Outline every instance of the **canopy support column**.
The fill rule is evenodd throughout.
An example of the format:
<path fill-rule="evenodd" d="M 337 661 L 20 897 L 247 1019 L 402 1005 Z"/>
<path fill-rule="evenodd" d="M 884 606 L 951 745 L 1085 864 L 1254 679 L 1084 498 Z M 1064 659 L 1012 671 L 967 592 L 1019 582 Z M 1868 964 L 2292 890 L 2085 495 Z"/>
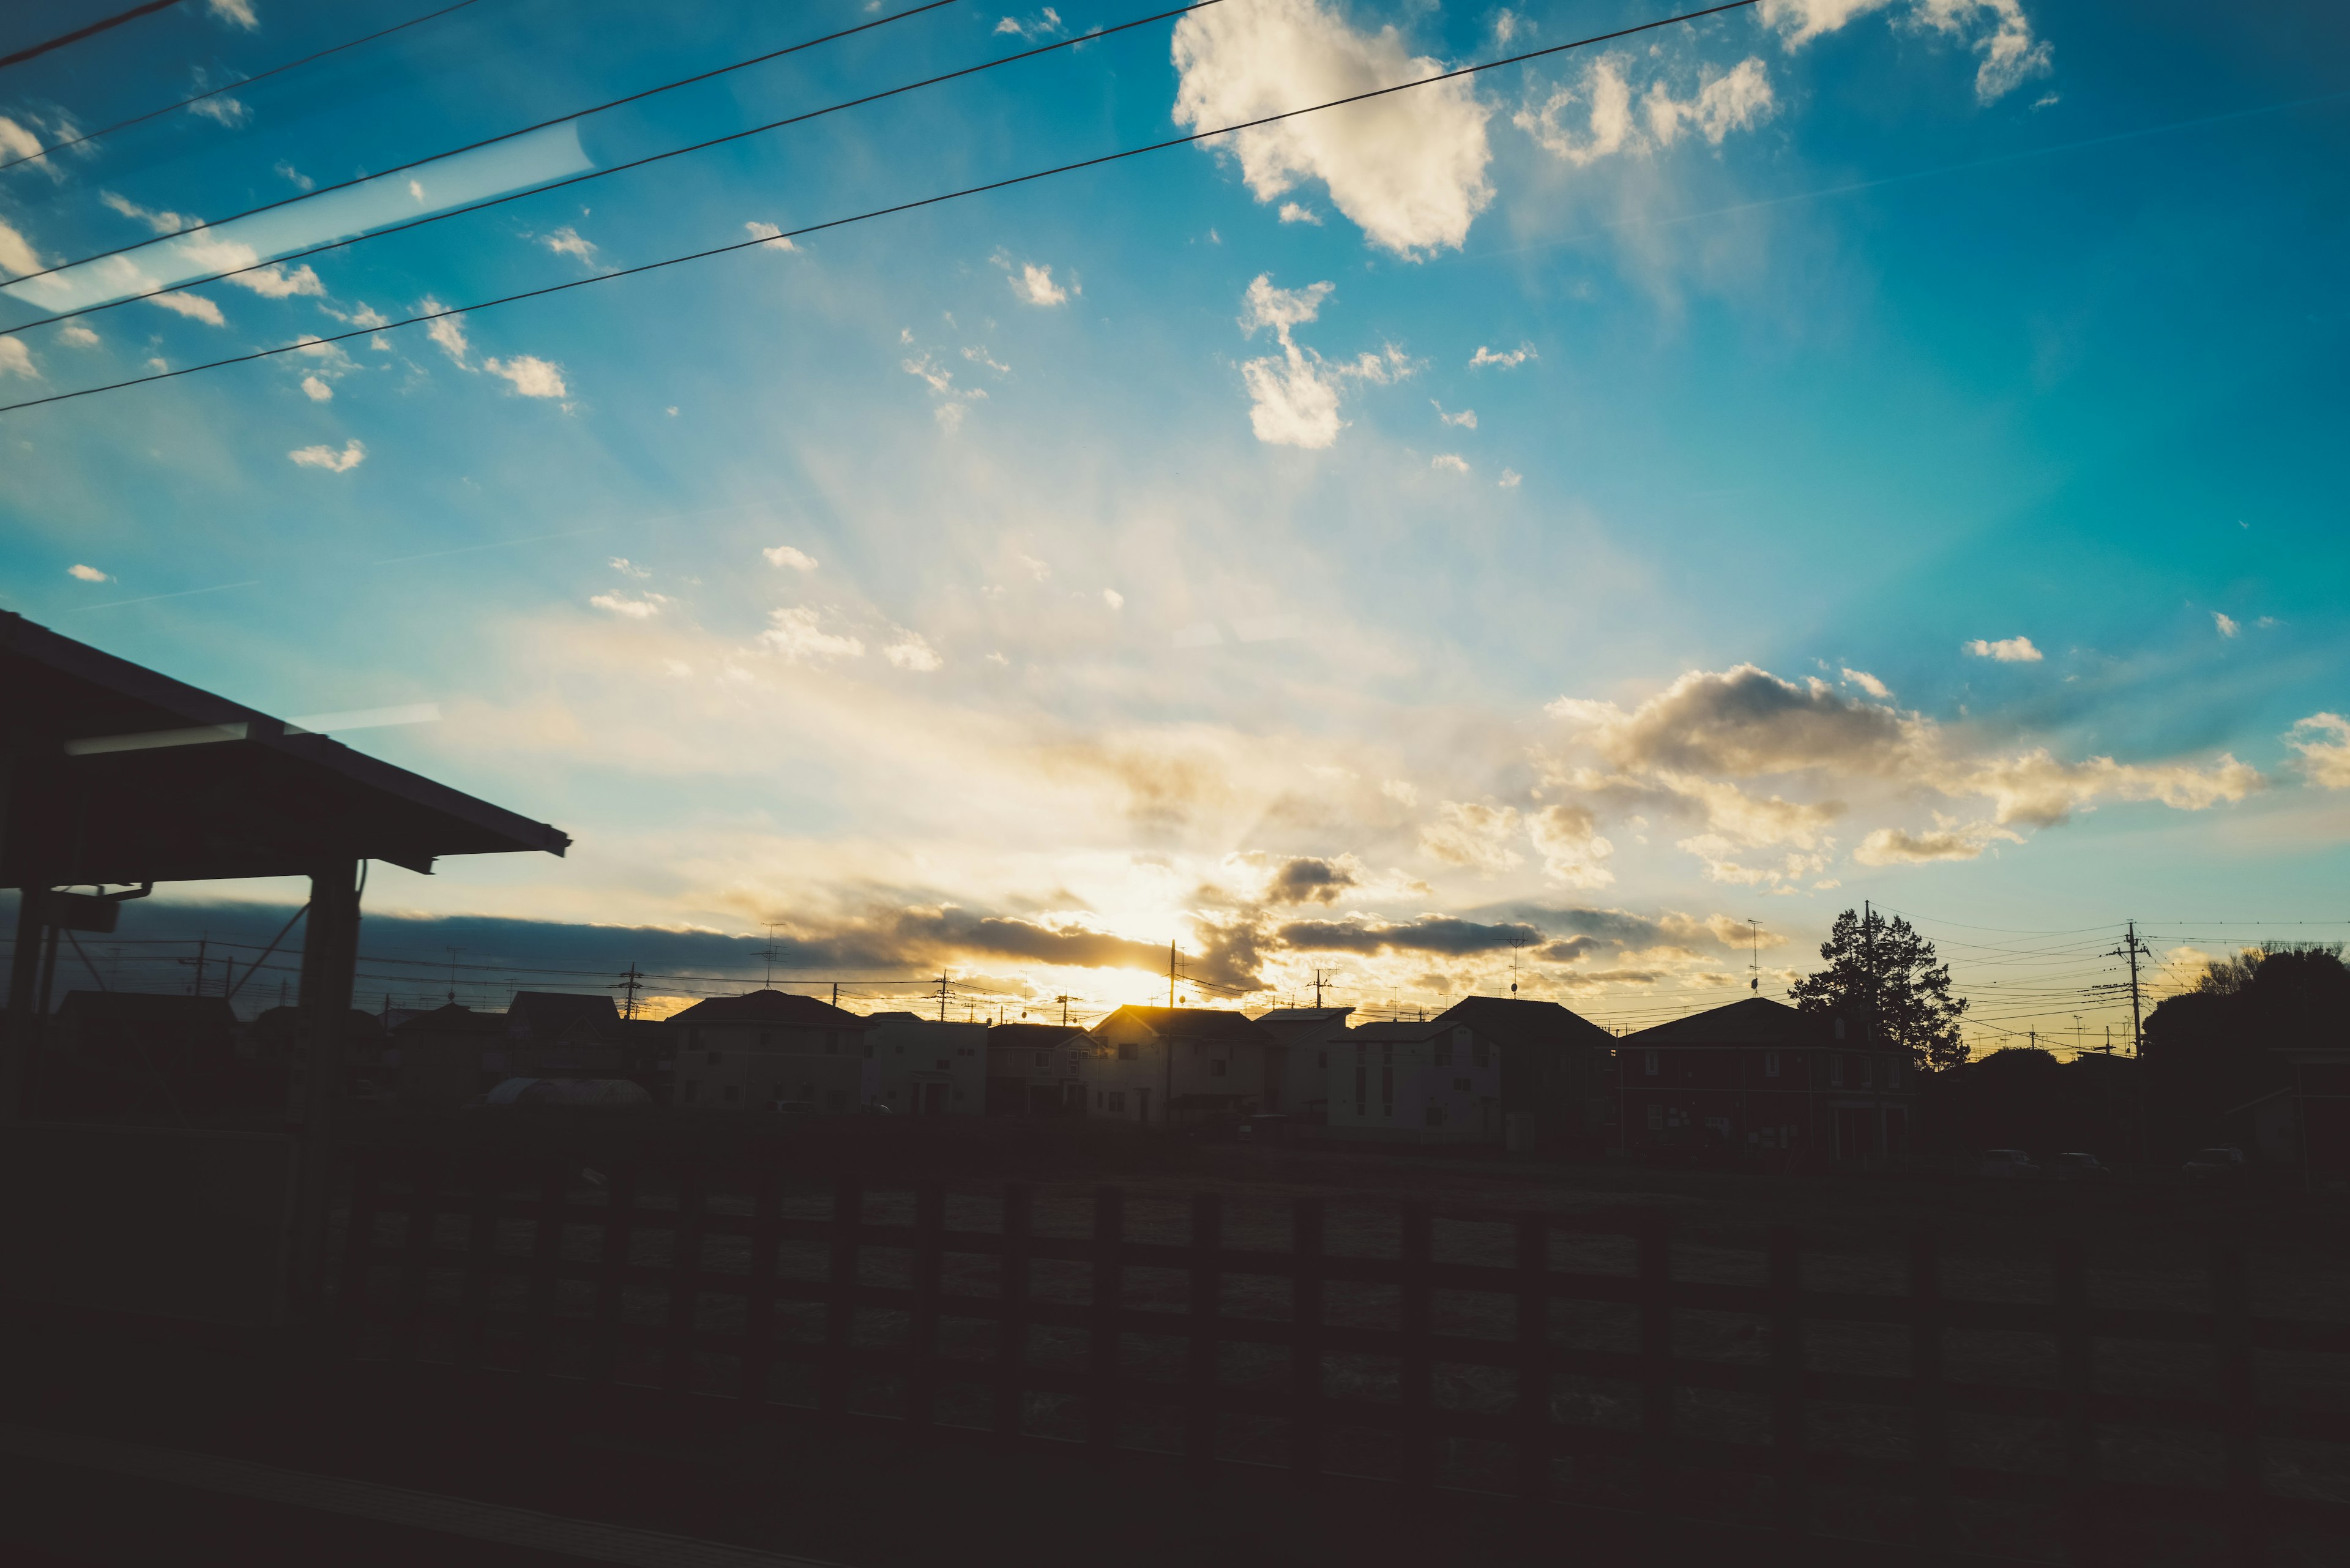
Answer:
<path fill-rule="evenodd" d="M 298 1319 L 314 1320 L 322 1310 L 328 1217 L 338 1163 L 339 1122 L 348 1087 L 347 1023 L 353 999 L 360 902 L 359 862 L 354 857 L 337 857 L 314 866 L 300 981 L 298 1032 L 290 1080 L 289 1116 L 300 1143 L 294 1216 L 292 1300 Z"/>

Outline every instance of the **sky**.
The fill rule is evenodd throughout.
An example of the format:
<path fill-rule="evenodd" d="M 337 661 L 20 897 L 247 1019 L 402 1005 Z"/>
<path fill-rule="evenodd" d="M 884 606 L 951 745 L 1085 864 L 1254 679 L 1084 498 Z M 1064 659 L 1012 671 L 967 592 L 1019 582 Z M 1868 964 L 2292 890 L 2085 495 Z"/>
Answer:
<path fill-rule="evenodd" d="M 281 715 L 571 833 L 568 857 L 471 857 L 370 874 L 370 940 L 556 966 L 666 942 L 678 965 L 739 965 L 773 941 L 782 979 L 937 972 L 1005 1007 L 1165 1001 L 1172 942 L 1186 998 L 1253 1008 L 1303 997 L 1413 1008 L 1512 986 L 1624 1027 L 1787 987 L 1839 911 L 1866 899 L 1912 918 L 1953 961 L 1982 1046 L 2114 1022 L 2122 921 L 2138 919 L 2168 984 L 2234 946 L 2350 936 L 2350 692 L 2343 456 L 2350 59 L 2341 10 L 2027 0 L 1778 0 L 865 222 L 816 225 L 1658 21 L 1656 0 L 1498 8 L 1237 0 L 607 176 L 598 171 L 1134 21 L 1149 8 L 696 5 L 488 0 L 259 81 L 263 71 L 436 7 L 196 0 L 1 72 L 0 327 L 6 404 L 316 339 L 295 352 L 0 413 L 0 607 Z M 273 928 L 296 884 L 167 887 L 139 920 Z M 577 120 L 587 107 L 867 23 L 867 30 Z M 203 91 L 213 96 L 71 147 L 59 143 Z"/>

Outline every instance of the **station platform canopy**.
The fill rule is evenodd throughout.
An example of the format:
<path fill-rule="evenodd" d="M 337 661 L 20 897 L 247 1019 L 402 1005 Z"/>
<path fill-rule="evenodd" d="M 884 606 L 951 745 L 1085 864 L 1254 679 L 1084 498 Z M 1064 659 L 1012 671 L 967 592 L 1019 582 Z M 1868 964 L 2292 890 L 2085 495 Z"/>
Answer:
<path fill-rule="evenodd" d="M 323 862 L 380 859 L 422 874 L 442 856 L 537 851 L 562 856 L 571 842 L 565 833 L 265 714 L 67 638 L 12 613 L 0 612 L 0 737 L 5 751 L 5 816 L 0 816 L 0 887 L 41 888 L 310 875 Z"/>

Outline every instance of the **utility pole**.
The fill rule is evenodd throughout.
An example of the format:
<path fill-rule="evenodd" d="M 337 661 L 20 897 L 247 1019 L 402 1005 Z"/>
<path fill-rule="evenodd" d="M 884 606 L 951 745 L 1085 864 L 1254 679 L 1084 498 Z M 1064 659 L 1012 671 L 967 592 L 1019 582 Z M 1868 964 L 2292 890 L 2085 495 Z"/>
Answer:
<path fill-rule="evenodd" d="M 1327 982 L 1326 977 L 1328 972 L 1317 967 L 1314 971 L 1315 1008 L 1318 1011 L 1324 1006 L 1324 990 Z"/>
<path fill-rule="evenodd" d="M 764 988 L 772 989 L 773 981 L 773 968 L 775 958 L 775 923 L 766 923 L 767 940 L 764 952 L 765 963 Z"/>
<path fill-rule="evenodd" d="M 838 1004 L 838 983 L 837 980 L 831 983 L 831 994 L 830 1004 L 837 1009 Z"/>
<path fill-rule="evenodd" d="M 635 967 L 632 961 L 629 969 L 612 988 L 624 990 L 626 996 L 623 1018 L 633 1021 L 635 1012 L 636 998 L 643 975 Z"/>
<path fill-rule="evenodd" d="M 457 958 L 462 950 L 452 946 L 446 950 L 450 957 L 450 980 L 447 1000 L 450 1005 L 455 1005 L 456 963 Z"/>
<path fill-rule="evenodd" d="M 1178 970 L 1178 953 L 1175 942 L 1170 940 L 1169 964 L 1169 992 L 1168 1007 L 1171 1010 L 1175 1005 L 1175 991 Z"/>
<path fill-rule="evenodd" d="M 948 972 L 942 969 L 935 992 L 939 1003 L 939 1020 L 942 1024 L 946 1020 L 946 1009 L 951 997 L 951 988 Z"/>
<path fill-rule="evenodd" d="M 2135 936 L 2135 919 L 2127 921 L 2125 943 L 2119 948 L 2111 950 L 2107 956 L 2126 957 L 2129 964 L 2132 1014 L 2132 1055 L 2139 1054 L 2142 1045 L 2141 999 L 2138 960 L 2142 956 L 2152 957 L 2152 950 Z"/>
<path fill-rule="evenodd" d="M 1068 1023 L 1068 1005 L 1071 999 L 1067 994 L 1058 995 L 1055 1000 L 1060 1004 L 1062 1011 L 1062 1026 L 1066 1027 Z"/>

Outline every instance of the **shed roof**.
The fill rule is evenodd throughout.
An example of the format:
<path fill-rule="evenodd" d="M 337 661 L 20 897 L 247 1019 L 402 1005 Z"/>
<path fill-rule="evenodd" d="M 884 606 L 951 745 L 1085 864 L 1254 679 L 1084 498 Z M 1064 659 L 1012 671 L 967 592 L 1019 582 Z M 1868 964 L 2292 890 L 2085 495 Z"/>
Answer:
<path fill-rule="evenodd" d="M 809 996 L 764 989 L 735 996 L 710 998 L 673 1014 L 668 1023 L 708 1024 L 752 1023 L 863 1029 L 869 1027 L 871 1021 Z"/>
<path fill-rule="evenodd" d="M 54 886 L 300 875 L 340 857 L 383 860 L 425 873 L 439 856 L 533 850 L 562 855 L 571 842 L 562 832 L 242 705 L 62 636 L 13 613 L 0 612 L 0 716 L 24 746 L 0 821 L 0 886 Z"/>

